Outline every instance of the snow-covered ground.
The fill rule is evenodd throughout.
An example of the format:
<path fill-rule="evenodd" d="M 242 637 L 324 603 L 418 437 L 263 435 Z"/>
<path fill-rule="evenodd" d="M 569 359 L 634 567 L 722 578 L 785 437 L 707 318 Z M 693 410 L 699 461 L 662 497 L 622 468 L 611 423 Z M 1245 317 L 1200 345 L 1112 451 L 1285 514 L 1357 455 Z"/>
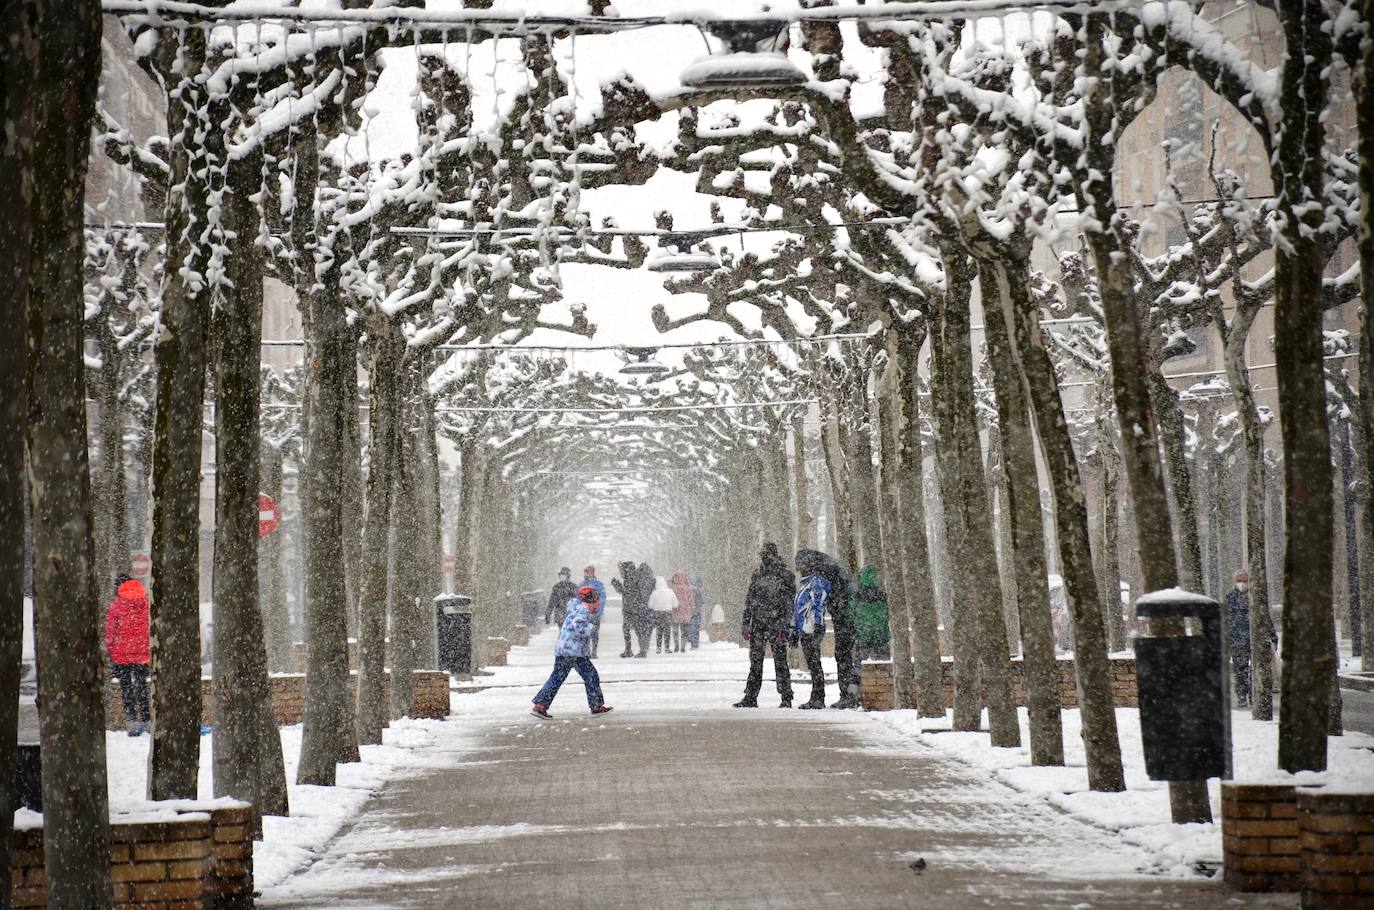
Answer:
<path fill-rule="evenodd" d="M 1137 711 L 1122 708 L 1117 715 L 1129 790 L 1107 795 L 1087 790 L 1077 711 L 1063 712 L 1067 767 L 1031 768 L 1028 749 L 992 749 L 985 734 L 948 732 L 948 722 L 918 720 L 914 711 L 823 713 L 883 751 L 936 752 L 960 763 L 998 792 L 1009 786 L 1033 804 L 1042 804 L 1050 820 L 1061 812 L 1113 833 L 1126 843 L 1119 872 L 1137 872 L 1141 855 L 1153 855 L 1151 872 L 1180 876 L 1195 875 L 1197 863 L 1217 863 L 1221 856 L 1220 824 L 1177 826 L 1170 824 L 1166 786 L 1145 778 Z M 529 700 L 550 669 L 554 631 L 548 628 L 533 638 L 529 647 L 511 648 L 509 664 L 475 680 L 485 689 L 453 694 L 453 715 L 446 721 L 400 721 L 387 730 L 384 745 L 363 747 L 361 763 L 339 766 L 338 786 L 330 788 L 290 786 L 292 818 L 266 818 L 264 840 L 254 848 L 257 886 L 270 891 L 315 858 L 375 791 L 404 775 L 423 775 L 429 769 L 501 760 L 472 750 L 474 726 L 494 724 L 513 729 L 529 722 Z M 740 696 L 748 662 L 744 651 L 732 644 L 703 641 L 699 650 L 623 660 L 617 608 L 612 600 L 597 664 L 616 719 L 671 711 L 703 712 L 692 720 L 707 723 L 712 712 L 728 711 Z M 108 741 L 112 808 L 117 812 L 147 811 L 144 794 L 148 740 L 111 732 Z M 1253 722 L 1243 711 L 1233 714 L 1236 776 L 1243 780 L 1275 779 L 1276 724 Z M 1374 788 L 1374 736 L 1352 734 L 1331 740 L 1329 772 L 1297 776 L 1300 783 L 1338 782 L 1345 786 Z M 581 718 L 587 711 L 581 681 L 573 674 L 551 709 L 555 717 Z M 297 725 L 281 730 L 289 780 L 294 779 L 302 729 Z M 793 714 L 776 709 L 771 666 L 766 666 L 760 711 L 784 720 Z M 202 798 L 211 797 L 210 736 L 202 738 Z M 808 684 L 805 673 L 793 672 L 794 686 L 802 692 Z M 1214 812 L 1219 812 L 1219 785 L 1212 781 Z M 1029 741 L 1022 711 L 1023 739 Z M 833 680 L 833 660 L 825 661 Z"/>

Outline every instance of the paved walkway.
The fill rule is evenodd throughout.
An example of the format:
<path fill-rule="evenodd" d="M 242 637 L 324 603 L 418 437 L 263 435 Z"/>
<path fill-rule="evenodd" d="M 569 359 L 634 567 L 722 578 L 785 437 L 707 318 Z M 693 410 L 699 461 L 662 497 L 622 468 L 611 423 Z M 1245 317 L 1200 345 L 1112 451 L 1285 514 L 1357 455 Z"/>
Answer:
<path fill-rule="evenodd" d="M 367 908 L 828 908 L 1214 908 L 1224 906 L 1296 907 L 1296 898 L 1239 898 L 1212 882 L 1141 875 L 1152 857 L 1100 829 L 1064 816 L 919 744 L 890 748 L 871 746 L 862 716 L 850 712 L 734 711 L 725 706 L 738 697 L 743 666 L 736 650 L 728 664 L 741 672 L 721 672 L 723 645 L 645 661 L 617 659 L 619 631 L 601 645 L 612 715 L 590 718 L 575 675 L 554 703 L 554 721 L 538 721 L 524 713 L 534 687 L 462 695 L 452 745 L 426 759 L 427 769 L 384 789 L 313 865 L 263 896 L 261 907 L 362 909 Z M 529 664 L 503 671 L 496 681 L 543 677 L 551 641 L 547 633 L 516 659 Z M 769 678 L 763 703 L 773 704 Z"/>

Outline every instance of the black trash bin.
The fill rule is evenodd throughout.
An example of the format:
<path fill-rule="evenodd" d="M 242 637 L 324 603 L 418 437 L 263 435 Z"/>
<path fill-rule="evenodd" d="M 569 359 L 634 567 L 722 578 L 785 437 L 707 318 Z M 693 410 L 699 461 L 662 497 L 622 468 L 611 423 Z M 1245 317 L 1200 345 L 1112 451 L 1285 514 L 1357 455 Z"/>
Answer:
<path fill-rule="evenodd" d="M 472 598 L 458 594 L 442 594 L 435 598 L 435 613 L 438 668 L 454 674 L 470 674 L 472 669 Z"/>
<path fill-rule="evenodd" d="M 25 808 L 37 812 L 42 812 L 41 770 L 41 753 L 39 744 L 26 744 L 22 743 L 17 746 L 15 781 L 15 804 L 13 809 Z"/>
<path fill-rule="evenodd" d="M 520 593 L 521 615 L 521 622 L 532 634 L 540 630 L 542 622 L 542 615 L 545 602 L 545 596 L 543 591 L 528 591 Z"/>
<path fill-rule="evenodd" d="M 1229 720 L 1225 638 L 1220 608 L 1216 600 L 1181 590 L 1147 594 L 1136 603 L 1136 617 L 1150 621 L 1151 633 L 1135 639 L 1135 647 L 1139 711 L 1146 770 L 1151 780 L 1192 781 L 1216 777 L 1229 777 Z M 1172 630 L 1163 634 L 1156 630 L 1162 625 Z"/>

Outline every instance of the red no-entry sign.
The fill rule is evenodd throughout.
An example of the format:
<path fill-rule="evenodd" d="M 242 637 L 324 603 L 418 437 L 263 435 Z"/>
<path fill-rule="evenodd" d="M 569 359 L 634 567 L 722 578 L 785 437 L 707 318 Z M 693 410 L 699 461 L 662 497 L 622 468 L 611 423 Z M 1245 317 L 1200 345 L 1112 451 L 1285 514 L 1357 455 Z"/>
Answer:
<path fill-rule="evenodd" d="M 449 554 L 445 554 L 442 558 L 442 567 L 445 574 L 451 575 L 456 573 L 457 563 L 457 559 L 455 555 Z"/>
<path fill-rule="evenodd" d="M 137 577 L 149 577 L 151 570 L 151 560 L 149 554 L 141 552 L 131 553 L 130 562 L 130 566 L 131 574 Z"/>
<path fill-rule="evenodd" d="M 259 494 L 259 537 L 263 538 L 273 533 L 279 528 L 281 517 L 279 506 L 273 499 L 265 494 Z"/>

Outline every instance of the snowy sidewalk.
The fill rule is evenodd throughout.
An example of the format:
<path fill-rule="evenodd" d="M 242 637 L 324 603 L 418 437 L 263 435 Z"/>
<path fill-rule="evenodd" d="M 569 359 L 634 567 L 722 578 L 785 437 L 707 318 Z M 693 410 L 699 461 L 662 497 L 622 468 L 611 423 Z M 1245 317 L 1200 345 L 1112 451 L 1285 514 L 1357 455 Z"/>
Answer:
<path fill-rule="evenodd" d="M 600 664 L 613 714 L 592 719 L 576 677 L 564 687 L 547 722 L 528 717 L 529 699 L 551 666 L 551 632 L 512 652 L 512 666 L 498 670 L 488 691 L 454 696 L 455 717 L 435 730 L 424 762 L 392 779 L 312 865 L 265 891 L 259 905 L 284 908 L 775 907 L 1033 907 L 1210 908 L 1220 906 L 1296 907 L 1296 897 L 1240 897 L 1205 879 L 1143 875 L 1156 864 L 1152 851 L 1072 817 L 923 741 L 895 734 L 873 714 L 733 709 L 747 666 L 742 650 L 704 643 L 700 651 L 622 661 L 614 610 L 603 632 Z M 773 704 L 771 673 L 767 673 L 762 703 Z"/>

